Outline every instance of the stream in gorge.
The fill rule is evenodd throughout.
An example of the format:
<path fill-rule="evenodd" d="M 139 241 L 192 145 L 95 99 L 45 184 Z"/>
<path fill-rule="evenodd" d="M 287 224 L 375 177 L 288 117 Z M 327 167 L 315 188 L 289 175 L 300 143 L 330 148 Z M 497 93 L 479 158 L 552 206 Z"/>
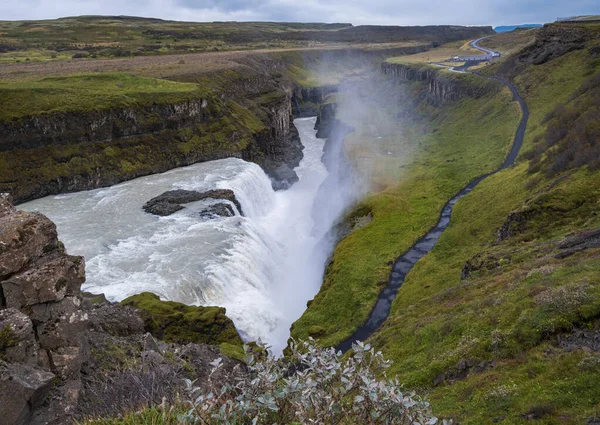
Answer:
<path fill-rule="evenodd" d="M 244 339 L 262 341 L 272 346 L 276 354 L 286 346 L 290 325 L 305 311 L 306 303 L 319 291 L 325 263 L 332 249 L 332 241 L 327 242 L 329 230 L 342 205 L 317 205 L 316 199 L 323 199 L 322 187 L 328 173 L 321 160 L 325 140 L 316 139 L 315 118 L 295 119 L 304 148 L 304 158 L 295 170 L 300 178 L 299 182 L 286 191 L 273 192 L 270 180 L 258 165 L 234 158 L 206 162 L 128 181 L 111 187 L 42 198 L 20 205 L 23 210 L 42 212 L 56 223 L 60 237 L 70 254 L 85 256 L 87 280 L 82 289 L 94 293 L 104 293 L 109 300 L 116 301 L 144 291 L 150 291 L 165 299 L 191 304 L 224 306 Z M 213 201 L 207 200 L 187 204 L 185 209 L 166 217 L 158 217 L 144 212 L 141 206 L 148 200 L 168 190 L 181 189 L 204 191 L 217 188 L 233 189 L 242 206 L 245 216 L 202 218 L 197 213 Z"/>

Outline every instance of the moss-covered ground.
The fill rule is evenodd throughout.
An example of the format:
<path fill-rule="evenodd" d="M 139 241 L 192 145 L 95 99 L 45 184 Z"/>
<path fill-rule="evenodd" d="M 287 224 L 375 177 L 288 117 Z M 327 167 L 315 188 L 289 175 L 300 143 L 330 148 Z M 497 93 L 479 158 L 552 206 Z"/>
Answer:
<path fill-rule="evenodd" d="M 154 294 L 146 292 L 134 295 L 122 301 L 121 304 L 138 308 L 143 312 L 146 330 L 156 337 L 167 342 L 171 342 L 183 344 L 190 343 L 202 343 L 214 345 L 229 344 L 226 348 L 232 348 L 231 345 L 237 345 L 241 346 L 242 342 L 232 321 L 226 315 L 223 307 L 188 306 L 184 304 L 171 301 L 161 301 L 159 297 Z"/>

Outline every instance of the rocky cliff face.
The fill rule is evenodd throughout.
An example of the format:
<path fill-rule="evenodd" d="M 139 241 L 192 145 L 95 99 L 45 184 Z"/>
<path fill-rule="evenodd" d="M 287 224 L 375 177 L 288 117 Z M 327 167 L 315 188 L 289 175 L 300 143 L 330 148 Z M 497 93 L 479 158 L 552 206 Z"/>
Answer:
<path fill-rule="evenodd" d="M 59 242 L 54 224 L 43 215 L 21 212 L 13 209 L 9 195 L 0 195 L 0 204 L 0 350 L 0 413 L 3 423 L 12 424 L 46 423 L 47 419 L 65 415 L 76 404 L 81 386 L 80 375 L 81 365 L 89 356 L 85 334 L 88 316 L 81 308 L 80 286 L 85 279 L 83 258 L 67 255 Z M 48 405 L 44 404 L 50 394 L 55 402 Z"/>
<path fill-rule="evenodd" d="M 212 99 L 200 97 L 172 103 L 143 105 L 124 109 L 102 110 L 47 114 L 26 117 L 19 120 L 8 121 L 0 121 L 0 151 L 37 148 L 48 145 L 60 145 L 80 143 L 94 143 L 149 135 L 163 131 L 164 129 L 179 130 L 206 123 L 216 112 L 212 105 Z"/>
<path fill-rule="evenodd" d="M 511 55 L 504 60 L 494 64 L 494 72 L 512 80 L 520 74 L 530 65 L 540 65 L 554 60 L 572 51 L 587 49 L 591 58 L 598 58 L 600 54 L 600 48 L 597 42 L 589 42 L 600 38 L 600 33 L 592 26 L 561 24 L 547 24 L 536 31 L 535 39 L 516 54 Z M 530 87 L 521 87 L 522 90 L 528 90 Z"/>
<path fill-rule="evenodd" d="M 303 148 L 297 130 L 293 124 L 293 117 L 292 102 L 293 90 L 291 86 L 286 84 L 277 90 L 271 91 L 267 101 L 260 106 L 260 114 L 268 129 L 255 137 L 255 143 L 249 145 L 242 155 L 242 159 L 258 163 L 274 181 L 273 188 L 277 189 L 290 187 L 281 183 L 282 167 L 288 172 L 295 174 L 293 170 L 299 164 L 303 157 L 302 152 Z"/>
<path fill-rule="evenodd" d="M 10 192 L 17 203 L 52 194 L 96 188 L 198 162 L 229 157 L 238 157 L 259 163 L 268 173 L 285 163 L 292 168 L 302 159 L 301 144 L 292 123 L 291 90 L 281 90 L 265 104 L 244 107 L 232 99 L 215 96 L 194 98 L 173 103 L 144 105 L 122 109 L 38 115 L 8 122 L 0 122 L 0 191 Z"/>
<path fill-rule="evenodd" d="M 319 111 L 319 105 L 323 104 L 327 96 L 338 91 L 338 85 L 323 85 L 325 86 L 313 87 L 306 87 L 296 86 L 292 99 L 292 111 L 295 117 L 306 117 L 318 115 Z"/>
<path fill-rule="evenodd" d="M 443 74 L 442 70 L 427 66 L 388 63 L 387 61 L 381 64 L 381 73 L 400 80 L 421 82 L 427 85 L 427 95 L 431 103 L 438 104 L 458 100 L 465 97 L 479 98 L 489 90 L 489 86 L 480 84 L 474 84 L 468 80 L 469 75 L 458 74 L 450 76 Z"/>
<path fill-rule="evenodd" d="M 235 351 L 241 342 L 232 322 L 224 315 L 224 309 L 213 307 L 190 307 L 161 302 L 152 294 L 144 294 L 151 302 L 137 308 L 108 303 L 101 297 L 84 297 L 79 288 L 85 279 L 85 265 L 82 257 L 68 255 L 59 241 L 55 225 L 43 215 L 15 210 L 9 195 L 0 193 L 0 422 L 5 425 L 68 424 L 75 417 L 81 418 L 98 414 L 116 414 L 151 403 L 161 404 L 163 397 L 171 401 L 182 389 L 184 378 L 198 379 L 201 386 L 210 369 L 209 363 L 222 355 L 217 347 L 188 342 L 202 342 L 222 344 Z M 146 332 L 168 335 L 173 344 L 157 341 Z M 225 358 L 229 370 L 236 362 Z"/>

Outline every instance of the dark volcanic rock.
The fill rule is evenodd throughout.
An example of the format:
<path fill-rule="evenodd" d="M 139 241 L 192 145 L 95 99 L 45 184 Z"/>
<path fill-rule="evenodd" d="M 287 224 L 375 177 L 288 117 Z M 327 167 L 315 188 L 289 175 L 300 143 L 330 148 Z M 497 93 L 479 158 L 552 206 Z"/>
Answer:
<path fill-rule="evenodd" d="M 519 61 L 532 63 L 535 65 L 543 64 L 559 57 L 571 51 L 583 49 L 587 41 L 598 36 L 592 31 L 576 26 L 546 25 L 536 32 L 537 33 L 533 43 L 522 51 L 518 57 Z"/>
<path fill-rule="evenodd" d="M 235 216 L 235 212 L 233 207 L 229 204 L 223 203 L 218 203 L 208 207 L 199 213 L 200 217 L 213 218 L 216 216 L 229 217 Z"/>
<path fill-rule="evenodd" d="M 95 304 L 89 308 L 88 313 L 90 324 L 90 329 L 97 332 L 103 332 L 115 336 L 124 336 L 140 334 L 144 333 L 145 326 L 144 321 L 141 316 L 139 310 L 132 308 L 124 307 L 118 304 Z"/>
<path fill-rule="evenodd" d="M 569 333 L 557 335 L 558 346 L 566 351 L 572 351 L 578 349 L 583 349 L 589 351 L 600 351 L 600 330 L 598 329 L 593 330 L 581 329 L 574 329 Z"/>
<path fill-rule="evenodd" d="M 35 339 L 33 324 L 30 318 L 25 314 L 14 308 L 8 308 L 10 309 L 0 310 L 0 357 L 8 362 L 17 362 L 26 363 L 34 366 L 37 364 L 39 347 Z"/>
<path fill-rule="evenodd" d="M 166 216 L 171 214 L 184 208 L 181 204 L 189 203 L 207 199 L 221 199 L 228 200 L 234 204 L 242 216 L 243 214 L 242 208 L 233 191 L 229 189 L 218 189 L 202 192 L 178 189 L 166 192 L 148 201 L 143 207 L 144 211 L 157 215 Z"/>
<path fill-rule="evenodd" d="M 581 251 L 594 248 L 600 248 L 600 228 L 593 230 L 579 233 L 568 237 L 558 245 L 560 252 L 556 257 L 560 259 L 565 258 Z"/>
<path fill-rule="evenodd" d="M 68 422 L 69 412 L 76 405 L 80 386 L 80 369 L 88 354 L 85 335 L 88 315 L 81 310 L 80 286 L 85 279 L 83 258 L 67 255 L 58 240 L 55 224 L 42 214 L 19 211 L 12 207 L 10 195 L 0 195 L 0 295 L 0 356 L 3 360 L 0 370 L 0 416 L 4 425 L 60 423 Z"/>
<path fill-rule="evenodd" d="M 162 340 L 179 344 L 196 343 L 212 344 L 216 345 L 224 343 L 241 345 L 242 341 L 232 321 L 225 314 L 225 308 L 209 306 L 190 306 L 172 301 L 161 301 L 157 295 L 147 292 L 129 297 L 120 303 L 124 306 L 130 306 L 139 309 L 145 324 L 145 331 Z"/>
<path fill-rule="evenodd" d="M 484 271 L 489 271 L 497 269 L 504 265 L 509 264 L 511 259 L 507 256 L 499 257 L 490 253 L 484 253 L 486 252 L 477 254 L 465 263 L 462 270 L 461 279 L 466 279 L 470 277 L 472 273 L 483 270 Z"/>
<path fill-rule="evenodd" d="M 319 109 L 315 125 L 315 129 L 317 130 L 316 138 L 328 138 L 331 134 L 333 130 L 335 124 L 336 118 L 336 103 L 329 103 L 327 104 L 323 104 Z"/>
<path fill-rule="evenodd" d="M 15 363 L 10 364 L 0 361 L 0 417 L 3 424 L 12 425 L 23 425 L 30 424 L 35 409 L 39 408 L 45 400 L 51 388 L 52 382 L 55 377 L 51 372 L 33 366 Z"/>
<path fill-rule="evenodd" d="M 299 179 L 295 171 L 288 166 L 283 164 L 272 171 L 271 175 L 272 181 L 272 185 L 274 190 L 284 190 L 289 188 L 295 183 L 299 181 Z"/>
<path fill-rule="evenodd" d="M 53 301 L 61 301 L 65 296 L 77 294 L 81 285 L 85 280 L 84 270 L 85 266 L 82 257 L 70 256 L 56 251 L 51 254 L 40 259 L 33 263 L 31 268 L 15 274 L 1 283 L 7 307 L 21 308 Z"/>
<path fill-rule="evenodd" d="M 12 198 L 8 195 L 4 194 L 0 200 L 0 256 L 0 282 L 10 275 L 21 270 L 29 263 L 41 257 L 44 253 L 57 247 L 58 239 L 55 225 L 42 214 L 21 212 L 12 208 Z"/>

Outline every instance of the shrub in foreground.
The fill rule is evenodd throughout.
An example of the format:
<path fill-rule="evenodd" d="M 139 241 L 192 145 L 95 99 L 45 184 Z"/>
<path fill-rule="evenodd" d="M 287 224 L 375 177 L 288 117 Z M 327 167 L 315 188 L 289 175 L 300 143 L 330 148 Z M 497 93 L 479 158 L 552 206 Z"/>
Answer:
<path fill-rule="evenodd" d="M 272 356 L 256 355 L 256 351 L 245 345 L 246 371 L 234 370 L 224 384 L 212 381 L 213 374 L 222 367 L 220 359 L 214 361 L 208 391 L 195 387 L 193 381 L 186 381 L 189 398 L 190 409 L 180 420 L 193 424 L 398 424 L 422 425 L 439 423 L 437 418 L 433 417 L 428 404 L 413 393 L 405 392 L 397 379 L 388 379 L 384 373 L 391 363 L 368 345 L 358 343 L 354 345 L 352 355 L 345 356 L 331 348 L 319 348 L 312 339 L 299 344 L 291 343 L 291 356 L 284 359 L 277 359 Z M 444 420 L 444 424 L 452 423 Z"/>

